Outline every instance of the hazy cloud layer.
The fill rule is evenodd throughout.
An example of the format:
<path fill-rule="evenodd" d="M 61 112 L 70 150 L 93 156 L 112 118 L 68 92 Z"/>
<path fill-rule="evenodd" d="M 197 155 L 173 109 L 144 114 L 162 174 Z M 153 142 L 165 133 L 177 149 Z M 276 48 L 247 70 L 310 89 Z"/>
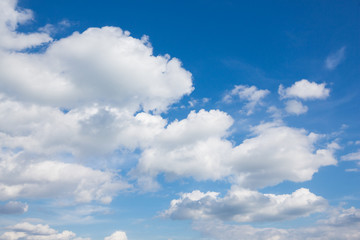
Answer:
<path fill-rule="evenodd" d="M 20 214 L 24 213 L 28 211 L 28 204 L 16 201 L 11 201 L 7 203 L 6 204 L 0 205 L 0 215 L 3 214 Z"/>
<path fill-rule="evenodd" d="M 360 238 L 360 234 L 359 230 L 360 226 L 360 209 L 350 208 L 348 209 L 344 209 L 334 210 L 330 215 L 328 220 L 323 220 L 311 227 L 302 227 L 294 229 L 266 228 L 256 228 L 249 225 L 229 225 L 219 221 L 198 221 L 193 224 L 194 229 L 199 231 L 212 239 L 221 240 L 236 240 L 240 239 L 245 240 L 266 240 L 270 239 L 283 240 L 293 239 L 294 240 L 301 240 L 305 239 L 310 240 L 336 240 L 340 239 L 349 240 L 356 240 Z"/>

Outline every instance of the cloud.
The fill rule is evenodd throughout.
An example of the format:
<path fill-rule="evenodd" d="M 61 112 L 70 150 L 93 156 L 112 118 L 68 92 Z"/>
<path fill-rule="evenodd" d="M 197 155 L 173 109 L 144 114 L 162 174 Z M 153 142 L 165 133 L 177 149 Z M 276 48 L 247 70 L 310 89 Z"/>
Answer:
<path fill-rule="evenodd" d="M 40 224 L 34 225 L 27 222 L 22 222 L 24 223 L 19 223 L 15 225 L 6 228 L 11 231 L 9 231 L 0 236 L 0 240 L 91 240 L 88 238 L 77 238 L 75 233 L 66 230 L 62 232 L 59 232 L 51 228 L 47 225 Z"/>
<path fill-rule="evenodd" d="M 218 219 L 226 221 L 247 222 L 263 222 L 287 220 L 310 215 L 312 213 L 324 211 L 327 207 L 327 201 L 321 197 L 315 195 L 307 189 L 303 188 L 297 190 L 291 194 L 278 195 L 270 194 L 265 194 L 255 191 L 233 187 L 223 198 L 219 198 L 219 193 L 213 192 L 203 193 L 197 190 L 190 193 L 183 193 L 179 199 L 172 200 L 169 209 L 163 212 L 162 216 L 169 217 L 173 219 Z"/>
<path fill-rule="evenodd" d="M 11 201 L 3 205 L 0 205 L 0 215 L 3 214 L 20 214 L 24 213 L 28 211 L 28 204 L 20 202 L 15 201 Z"/>
<path fill-rule="evenodd" d="M 249 225 L 235 225 L 225 224 L 220 221 L 196 221 L 193 225 L 194 229 L 201 232 L 212 239 L 221 240 L 236 240 L 240 239 L 245 240 L 266 240 L 270 239 L 283 240 L 291 239 L 296 240 L 310 239 L 323 240 L 335 240 L 339 239 L 350 240 L 355 240 L 360 238 L 359 227 L 360 229 L 360 220 L 359 209 L 350 208 L 348 209 L 341 209 L 330 214 L 330 220 L 324 220 L 320 221 L 314 226 L 285 229 L 277 228 L 256 228 Z"/>
<path fill-rule="evenodd" d="M 181 63 L 178 59 L 167 56 L 153 56 L 150 44 L 144 40 L 134 38 L 119 28 L 111 27 L 91 28 L 82 33 L 75 33 L 70 36 L 51 43 L 44 53 L 29 54 L 25 53 L 9 53 L 5 51 L 0 52 L 0 83 L 3 93 L 20 101 L 26 101 L 44 105 L 71 108 L 98 103 L 115 106 L 119 108 L 123 108 L 134 113 L 139 110 L 163 112 L 167 109 L 169 105 L 177 101 L 184 95 L 189 94 L 193 90 L 191 74 L 181 67 Z M 23 71 L 18 71 L 19 67 Z"/>
<path fill-rule="evenodd" d="M 31 10 L 25 9 L 20 9 L 16 8 L 17 0 L 2 0 L 0 3 L 0 50 L 20 50 L 31 47 L 37 46 L 52 41 L 52 38 L 48 34 L 39 32 L 25 34 L 16 32 L 18 25 L 23 24 L 33 19 L 33 15 Z"/>
<path fill-rule="evenodd" d="M 233 121 L 226 113 L 217 110 L 208 111 L 202 110 L 197 113 L 192 111 L 187 118 L 170 124 L 154 138 L 144 150 L 140 158 L 135 174 L 142 177 L 147 176 L 154 177 L 163 172 L 167 178 L 171 179 L 179 177 L 192 177 L 198 180 L 213 180 L 228 179 L 232 182 L 246 188 L 259 188 L 277 184 L 285 180 L 299 182 L 310 180 L 319 167 L 337 163 L 333 156 L 333 149 L 315 149 L 315 143 L 320 138 L 317 134 L 309 133 L 302 129 L 293 128 L 277 123 L 264 123 L 250 129 L 252 136 L 236 146 L 226 138 Z"/>
<path fill-rule="evenodd" d="M 336 68 L 345 58 L 345 53 L 346 47 L 344 46 L 339 49 L 339 50 L 334 53 L 331 54 L 326 58 L 325 63 L 325 67 L 330 70 L 332 70 Z"/>
<path fill-rule="evenodd" d="M 247 101 L 248 102 L 244 107 L 247 112 L 247 115 L 251 115 L 254 112 L 256 105 L 262 104 L 261 100 L 267 95 L 269 94 L 269 90 L 259 90 L 254 86 L 236 85 L 232 91 L 229 94 L 225 95 L 224 100 L 226 102 L 231 102 L 233 97 L 233 96 L 237 96 L 241 100 Z"/>
<path fill-rule="evenodd" d="M 117 231 L 115 232 L 110 236 L 104 238 L 106 239 L 103 240 L 127 240 L 127 237 L 125 232 L 119 231 Z"/>
<path fill-rule="evenodd" d="M 286 102 L 286 106 L 285 109 L 288 113 L 298 115 L 305 113 L 308 111 L 308 107 L 303 105 L 300 101 L 294 100 L 290 100 Z"/>
<path fill-rule="evenodd" d="M 341 160 L 346 161 L 360 161 L 360 149 L 359 151 L 347 154 L 341 157 Z"/>
<path fill-rule="evenodd" d="M 71 231 L 66 230 L 59 232 L 48 225 L 40 224 L 35 225 L 27 222 L 23 222 L 5 228 L 9 230 L 0 236 L 0 240 L 91 240 L 90 238 L 86 238 L 76 237 L 76 234 Z M 127 240 L 126 233 L 121 231 L 116 231 L 110 236 L 104 238 L 104 240 Z"/>
<path fill-rule="evenodd" d="M 119 191 L 130 187 L 118 174 L 105 170 L 102 163 L 99 170 L 89 163 L 92 159 L 101 160 L 107 159 L 123 149 L 132 151 L 139 148 L 145 148 L 168 122 L 157 114 L 167 110 L 170 105 L 193 90 L 191 74 L 182 67 L 180 60 L 167 56 L 154 56 L 152 48 L 146 37 L 139 39 L 131 37 L 129 32 L 116 27 L 90 28 L 82 33 L 75 32 L 70 36 L 54 41 L 45 32 L 39 32 L 24 34 L 16 31 L 19 25 L 32 20 L 32 11 L 18 8 L 16 0 L 6 0 L 0 2 L 0 115 L 8 117 L 0 119 L 0 195 L 2 200 L 21 198 L 55 198 L 68 197 L 78 202 L 100 201 L 107 204 Z M 24 49 L 39 46 L 47 42 L 44 51 L 29 53 Z M 45 25 L 40 31 L 47 29 Z"/>
<path fill-rule="evenodd" d="M 330 90 L 329 89 L 325 87 L 325 83 L 318 84 L 314 82 L 310 82 L 306 79 L 302 79 L 302 80 L 295 82 L 291 87 L 285 88 L 281 84 L 279 87 L 278 92 L 281 98 L 299 98 L 304 100 L 319 99 L 324 99 L 328 97 L 330 92 Z"/>
<path fill-rule="evenodd" d="M 10 154 L 10 155 L 1 155 L 2 163 L 0 166 L 0 200 L 5 200 L 19 198 L 45 198 L 68 197 L 73 197 L 76 202 L 89 202 L 95 200 L 103 203 L 107 203 L 111 202 L 113 196 L 120 191 L 130 187 L 130 185 L 120 179 L 115 173 L 97 170 L 92 169 L 78 164 L 70 163 L 66 163 L 55 161 L 46 161 L 33 162 L 20 159 Z"/>

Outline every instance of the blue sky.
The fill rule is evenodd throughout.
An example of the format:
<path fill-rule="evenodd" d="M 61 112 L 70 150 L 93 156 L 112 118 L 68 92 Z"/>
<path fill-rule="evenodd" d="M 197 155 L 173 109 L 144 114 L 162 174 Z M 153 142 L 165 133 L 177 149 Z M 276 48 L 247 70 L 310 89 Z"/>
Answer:
<path fill-rule="evenodd" d="M 138 1 L 18 0 L 0 0 L 0 240 L 54 239 L 59 240 L 176 240 L 301 239 L 360 239 L 360 168 L 359 87 L 360 67 L 360 2 L 355 0 L 343 1 Z"/>

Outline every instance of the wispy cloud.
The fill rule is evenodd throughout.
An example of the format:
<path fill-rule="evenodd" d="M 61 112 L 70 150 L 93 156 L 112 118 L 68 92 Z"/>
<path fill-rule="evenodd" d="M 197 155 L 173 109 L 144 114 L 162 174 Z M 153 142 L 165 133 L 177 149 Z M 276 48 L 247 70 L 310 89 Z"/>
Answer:
<path fill-rule="evenodd" d="M 345 53 L 346 47 L 344 46 L 337 51 L 333 53 L 332 53 L 326 58 L 325 63 L 325 67 L 330 70 L 332 70 L 336 68 L 345 58 Z"/>

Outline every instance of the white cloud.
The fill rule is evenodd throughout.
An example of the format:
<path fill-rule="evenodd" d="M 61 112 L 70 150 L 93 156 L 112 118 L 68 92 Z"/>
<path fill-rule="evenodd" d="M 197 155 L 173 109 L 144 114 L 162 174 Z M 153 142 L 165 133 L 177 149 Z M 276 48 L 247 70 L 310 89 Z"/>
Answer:
<path fill-rule="evenodd" d="M 19 198 L 40 198 L 73 197 L 76 202 L 89 202 L 93 200 L 99 201 L 103 203 L 109 203 L 116 194 L 121 190 L 129 188 L 129 184 L 125 183 L 115 173 L 96 170 L 77 164 L 52 161 L 47 161 L 31 162 L 10 154 L 6 155 L 1 155 L 0 176 L 0 200 L 5 200 Z"/>
<path fill-rule="evenodd" d="M 347 154 L 341 157 L 341 160 L 346 161 L 360 161 L 360 149 L 359 151 Z"/>
<path fill-rule="evenodd" d="M 235 225 L 225 224 L 220 221 L 198 221 L 193 224 L 194 229 L 199 231 L 212 239 L 221 240 L 236 240 L 240 239 L 245 240 L 285 240 L 289 239 L 298 240 L 308 239 L 315 240 L 336 240 L 340 239 L 349 240 L 356 240 L 360 238 L 360 234 L 359 230 L 360 226 L 360 214 L 359 209 L 352 208 L 348 209 L 344 209 L 333 212 L 330 216 L 330 220 L 319 221 L 315 226 L 285 229 L 277 228 L 256 228 L 249 225 Z"/>
<path fill-rule="evenodd" d="M 248 102 L 245 106 L 244 108 L 247 112 L 247 115 L 251 115 L 254 111 L 257 104 L 262 104 L 262 100 L 265 96 L 269 94 L 269 90 L 259 90 L 254 86 L 236 85 L 232 91 L 229 94 L 225 95 L 224 100 L 226 102 L 231 102 L 233 97 L 235 96 L 239 97 L 240 100 L 244 100 Z"/>
<path fill-rule="evenodd" d="M 279 87 L 278 92 L 281 98 L 299 98 L 304 100 L 319 99 L 324 99 L 328 97 L 330 92 L 330 90 L 329 89 L 325 87 L 325 83 L 318 84 L 314 82 L 310 82 L 306 79 L 302 79 L 302 80 L 295 82 L 291 87 L 285 88 L 281 84 Z"/>
<path fill-rule="evenodd" d="M 290 100 L 286 102 L 286 106 L 285 109 L 288 113 L 298 115 L 305 113 L 308 111 L 308 107 L 303 105 L 300 101 L 294 100 Z"/>
<path fill-rule="evenodd" d="M 0 52 L 2 49 L 11 50 L 20 50 L 26 48 L 35 46 L 52 41 L 51 37 L 45 33 L 31 33 L 27 34 L 21 33 L 17 33 L 16 30 L 19 24 L 22 24 L 28 21 L 32 20 L 33 16 L 32 12 L 28 9 L 24 9 L 20 10 L 16 9 L 17 0 L 2 0 L 0 3 Z"/>
<path fill-rule="evenodd" d="M 146 41 L 133 38 L 119 28 L 110 27 L 91 28 L 82 33 L 75 33 L 70 36 L 51 43 L 44 53 L 33 54 L 0 52 L 0 85 L 4 94 L 22 101 L 28 101 L 40 104 L 49 104 L 56 107 L 65 107 L 70 108 L 97 103 L 105 104 L 127 109 L 133 113 L 141 109 L 147 111 L 154 110 L 160 112 L 165 111 L 169 105 L 180 99 L 183 95 L 188 94 L 193 90 L 191 74 L 181 67 L 181 63 L 178 59 L 167 56 L 153 56 L 151 47 Z"/>
<path fill-rule="evenodd" d="M 0 236 L 0 240 L 91 240 L 90 238 L 86 238 L 76 237 L 76 234 L 71 231 L 66 230 L 59 232 L 48 225 L 40 224 L 32 224 L 27 222 L 23 222 L 5 228 L 9 231 L 4 233 Z M 127 240 L 126 233 L 121 231 L 116 231 L 110 236 L 104 238 L 104 240 Z"/>
<path fill-rule="evenodd" d="M 325 63 L 325 67 L 330 70 L 332 70 L 336 68 L 345 58 L 345 53 L 346 47 L 344 46 L 339 49 L 339 50 L 334 53 L 331 54 L 326 58 Z"/>
<path fill-rule="evenodd" d="M 115 232 L 110 236 L 104 238 L 106 239 L 103 240 L 127 240 L 127 237 L 125 232 L 119 231 L 117 231 Z"/>
<path fill-rule="evenodd" d="M 91 240 L 88 238 L 77 238 L 75 233 L 66 230 L 60 233 L 54 229 L 51 228 L 47 225 L 40 224 L 34 225 L 27 222 L 22 222 L 24 223 L 19 223 L 13 226 L 7 227 L 9 231 L 0 236 L 0 240 Z"/>
<path fill-rule="evenodd" d="M 257 188 L 277 184 L 285 180 L 299 182 L 310 180 L 315 172 L 322 166 L 333 165 L 336 161 L 333 156 L 333 149 L 316 149 L 314 145 L 320 137 L 313 133 L 308 133 L 302 129 L 297 129 L 274 123 L 265 123 L 251 129 L 253 137 L 244 140 L 241 144 L 235 146 L 226 137 L 233 120 L 226 113 L 213 110 L 209 112 L 202 110 L 197 113 L 191 112 L 187 119 L 173 122 L 151 142 L 141 155 L 136 171 L 137 176 L 155 176 L 160 173 L 164 173 L 167 178 L 186 177 L 192 177 L 198 180 L 217 180 L 228 178 L 234 183 L 247 188 Z"/>
<path fill-rule="evenodd" d="M 291 194 L 278 195 L 270 194 L 265 194 L 255 191 L 233 187 L 223 198 L 219 198 L 219 193 L 213 192 L 203 193 L 197 190 L 190 193 L 183 193 L 179 199 L 172 200 L 169 209 L 163 212 L 162 216 L 169 217 L 173 219 L 220 219 L 225 221 L 248 222 L 262 222 L 287 220 L 312 214 L 312 213 L 324 211 L 327 206 L 327 201 L 321 197 L 317 196 L 306 189 L 299 189 Z"/>
<path fill-rule="evenodd" d="M 3 214 L 20 214 L 24 213 L 28 211 L 28 204 L 16 201 L 11 201 L 3 205 L 0 205 L 0 215 Z"/>

